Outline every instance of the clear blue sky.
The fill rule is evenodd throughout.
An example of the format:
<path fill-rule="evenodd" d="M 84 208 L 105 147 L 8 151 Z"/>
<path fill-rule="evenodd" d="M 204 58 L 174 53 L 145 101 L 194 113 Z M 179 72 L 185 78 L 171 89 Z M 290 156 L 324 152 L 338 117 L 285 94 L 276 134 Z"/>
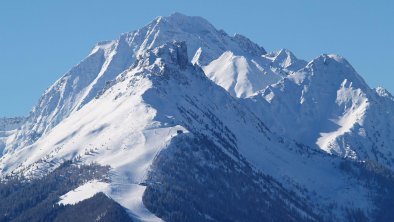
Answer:
<path fill-rule="evenodd" d="M 323 53 L 335 53 L 346 57 L 360 74 L 364 77 L 371 87 L 382 86 L 394 93 L 394 72 L 392 66 L 394 62 L 394 1 L 390 0 L 369 1 L 351 0 L 277 0 L 273 1 L 259 0 L 200 0 L 196 1 L 176 0 L 147 0 L 143 1 L 121 0 L 2 0 L 0 4 L 0 116 L 8 116 L 27 115 L 45 89 L 86 56 L 97 41 L 116 39 L 121 33 L 134 30 L 143 26 L 159 15 L 168 15 L 176 11 L 189 15 L 198 15 L 206 18 L 218 28 L 223 29 L 230 34 L 241 33 L 264 47 L 269 51 L 287 47 L 301 58 L 309 60 Z"/>

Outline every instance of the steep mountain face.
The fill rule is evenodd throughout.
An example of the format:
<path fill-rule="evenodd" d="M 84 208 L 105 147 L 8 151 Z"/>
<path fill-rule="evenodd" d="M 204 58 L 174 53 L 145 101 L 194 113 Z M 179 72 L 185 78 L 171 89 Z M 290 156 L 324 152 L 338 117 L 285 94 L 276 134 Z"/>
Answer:
<path fill-rule="evenodd" d="M 262 57 L 258 57 L 251 59 L 244 56 L 238 56 L 230 51 L 224 53 L 217 59 L 213 61 L 208 65 L 203 68 L 207 76 L 213 81 L 224 88 L 234 97 L 242 97 L 242 98 L 251 96 L 258 91 L 273 83 L 275 83 L 284 77 L 286 73 L 277 73 L 269 68 L 267 68 L 270 61 L 265 59 Z"/>
<path fill-rule="evenodd" d="M 308 63 L 298 59 L 288 50 L 270 53 L 241 35 L 230 36 L 216 29 L 201 17 L 188 17 L 177 13 L 167 17 L 159 17 L 142 29 L 124 34 L 118 40 L 98 43 L 87 57 L 48 89 L 23 125 L 4 137 L 7 141 L 4 154 L 0 159 L 0 176 L 4 179 L 21 175 L 29 179 L 44 178 L 70 161 L 82 170 L 84 164 L 93 163 L 110 167 L 108 179 L 99 181 L 93 177 L 85 178 L 84 183 L 73 184 L 67 193 L 57 191 L 59 204 L 94 204 L 94 193 L 105 194 L 125 208 L 134 221 L 368 221 L 391 220 L 394 215 L 385 209 L 392 204 L 394 178 L 390 145 L 394 143 L 391 127 L 394 97 L 381 88 L 372 91 L 344 58 L 333 55 L 322 55 Z M 112 208 L 118 212 L 118 206 L 111 203 Z M 65 212 L 61 218 L 71 218 Z"/>
<path fill-rule="evenodd" d="M 279 51 L 267 54 L 263 54 L 259 56 L 237 55 L 230 51 L 223 53 L 220 57 L 203 67 L 204 71 L 209 78 L 220 86 L 227 90 L 232 96 L 239 98 L 244 98 L 251 97 L 259 91 L 264 89 L 268 86 L 277 82 L 285 77 L 290 73 L 294 72 L 304 67 L 307 63 L 307 62 L 297 59 L 289 50 L 283 49 Z"/>
<path fill-rule="evenodd" d="M 241 35 L 230 36 L 223 31 L 217 30 L 208 22 L 204 19 L 199 17 L 189 17 L 176 13 L 168 17 L 159 17 L 143 28 L 133 32 L 123 34 L 118 40 L 99 43 L 93 49 L 89 56 L 60 79 L 44 93 L 38 104 L 33 110 L 27 122 L 19 133 L 17 138 L 10 148 L 22 147 L 33 143 L 44 134 L 48 133 L 51 129 L 64 119 L 90 101 L 104 88 L 107 82 L 116 79 L 114 78 L 130 67 L 139 56 L 143 55 L 146 50 L 152 49 L 166 43 L 174 40 L 185 41 L 188 47 L 188 57 L 198 64 L 206 65 L 228 50 L 238 55 L 244 55 L 248 57 L 258 57 L 267 52 L 262 48 Z"/>
<path fill-rule="evenodd" d="M 244 102 L 271 127 L 270 128 L 279 134 L 307 144 L 312 147 L 320 148 L 328 153 L 356 160 L 373 160 L 393 170 L 392 150 L 391 145 L 393 141 L 392 128 L 393 118 L 390 114 L 392 107 L 392 96 L 383 89 L 372 90 L 356 72 L 347 61 L 337 55 L 322 55 L 312 61 L 304 68 L 289 75 L 284 79 L 262 91 L 257 95 Z"/>
<path fill-rule="evenodd" d="M 278 66 L 284 69 L 285 70 L 292 71 L 296 71 L 300 69 L 305 67 L 307 64 L 307 62 L 303 60 L 297 59 L 295 55 L 290 51 L 286 49 L 282 49 L 282 50 L 264 55 L 262 56 L 270 60 L 274 65 L 272 66 Z"/>

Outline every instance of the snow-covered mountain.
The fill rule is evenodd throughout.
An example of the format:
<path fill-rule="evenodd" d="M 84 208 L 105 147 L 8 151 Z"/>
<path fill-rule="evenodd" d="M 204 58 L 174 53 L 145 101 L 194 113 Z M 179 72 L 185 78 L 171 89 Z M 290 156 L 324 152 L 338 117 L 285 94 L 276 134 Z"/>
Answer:
<path fill-rule="evenodd" d="M 392 146 L 394 139 L 392 132 L 394 124 L 392 113 L 393 109 L 392 96 L 383 88 L 371 89 L 344 58 L 334 55 L 322 55 L 313 60 L 302 69 L 289 75 L 277 83 L 263 90 L 253 97 L 244 101 L 249 107 L 269 125 L 271 130 L 309 145 L 323 150 L 328 153 L 356 160 L 372 160 L 389 168 L 394 169 L 392 153 Z"/>
<path fill-rule="evenodd" d="M 96 45 L 85 59 L 48 88 L 25 122 L 8 134 L 2 136 L 4 151 L 0 159 L 1 178 L 14 175 L 22 175 L 29 179 L 40 178 L 51 173 L 65 162 L 71 160 L 78 164 L 94 163 L 110 167 L 110 180 L 91 180 L 61 196 L 58 203 L 74 204 L 91 197 L 101 191 L 126 208 L 135 221 L 255 221 L 260 220 L 283 221 L 345 221 L 380 220 L 394 217 L 385 209 L 391 202 L 390 195 L 394 194 L 391 146 L 394 142 L 392 130 L 394 98 L 382 88 L 371 89 L 344 58 L 334 55 L 322 55 L 308 63 L 295 57 L 289 50 L 284 49 L 270 53 L 240 34 L 231 36 L 215 28 L 204 19 L 176 13 L 168 17 L 159 17 L 142 29 L 121 35 L 118 40 L 103 42 Z"/>
<path fill-rule="evenodd" d="M 13 145 L 14 148 L 31 144 L 38 139 L 41 135 L 45 134 L 65 118 L 92 100 L 105 86 L 107 82 L 112 80 L 121 73 L 128 68 L 147 50 L 152 49 L 166 43 L 174 40 L 185 41 L 188 47 L 188 57 L 192 59 L 194 63 L 205 65 L 217 58 L 226 51 L 230 51 L 238 55 L 250 57 L 257 57 L 266 53 L 263 48 L 255 44 L 245 37 L 240 35 L 230 36 L 223 31 L 219 31 L 204 19 L 199 17 L 189 17 L 176 13 L 168 17 L 159 17 L 143 28 L 133 32 L 123 34 L 118 40 L 110 41 L 99 43 L 94 47 L 89 56 L 71 70 L 47 90 L 42 97 L 30 116 L 28 122 L 18 136 L 18 138 Z"/>

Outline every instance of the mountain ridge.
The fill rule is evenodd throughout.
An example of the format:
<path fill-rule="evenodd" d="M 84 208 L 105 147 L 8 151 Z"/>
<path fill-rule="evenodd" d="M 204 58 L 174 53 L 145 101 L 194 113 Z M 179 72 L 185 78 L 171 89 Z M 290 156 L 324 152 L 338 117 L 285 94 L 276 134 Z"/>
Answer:
<path fill-rule="evenodd" d="M 322 55 L 308 63 L 295 57 L 293 53 L 285 49 L 270 54 L 241 35 L 230 36 L 214 27 L 201 17 L 189 17 L 178 13 L 167 17 L 158 17 L 151 23 L 139 30 L 124 34 L 117 40 L 97 44 L 86 58 L 57 81 L 47 90 L 24 124 L 5 137 L 4 154 L 0 158 L 0 176 L 22 175 L 28 178 L 39 178 L 53 171 L 67 161 L 83 164 L 96 163 L 111 168 L 111 180 L 105 182 L 110 189 L 98 190 L 122 205 L 136 221 L 181 221 L 236 220 L 252 221 L 262 217 L 268 220 L 311 221 L 335 221 L 370 220 L 378 218 L 374 213 L 385 211 L 375 200 L 380 199 L 386 201 L 382 186 L 390 195 L 390 174 L 394 168 L 390 145 L 394 142 L 391 130 L 394 119 L 390 114 L 394 108 L 393 97 L 383 89 L 371 89 L 345 58 L 335 55 Z M 372 182 L 369 176 L 385 179 Z M 239 210 L 227 210 L 227 204 Z M 188 210 L 180 205 L 190 203 Z M 226 214 L 220 214 L 221 209 L 225 209 Z M 198 189 L 199 196 L 192 195 Z M 191 202 L 181 198 L 190 197 Z"/>

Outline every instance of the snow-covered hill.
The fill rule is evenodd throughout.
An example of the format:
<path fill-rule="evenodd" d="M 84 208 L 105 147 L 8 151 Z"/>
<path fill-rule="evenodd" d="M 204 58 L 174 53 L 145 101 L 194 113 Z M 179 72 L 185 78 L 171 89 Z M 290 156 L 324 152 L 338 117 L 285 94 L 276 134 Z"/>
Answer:
<path fill-rule="evenodd" d="M 331 221 L 372 220 L 386 212 L 381 204 L 391 200 L 386 198 L 393 191 L 391 146 L 394 142 L 392 132 L 394 98 L 382 88 L 371 89 L 344 58 L 334 55 L 322 55 L 308 63 L 295 57 L 290 51 L 285 49 L 270 53 L 241 35 L 230 36 L 199 17 L 190 17 L 177 13 L 167 17 L 159 17 L 142 29 L 124 34 L 117 40 L 98 43 L 86 58 L 57 81 L 47 90 L 22 126 L 3 137 L 4 154 L 0 159 L 0 175 L 4 178 L 11 175 L 23 175 L 29 178 L 42 177 L 55 169 L 68 159 L 80 164 L 94 163 L 111 166 L 110 181 L 91 180 L 63 195 L 59 203 L 75 203 L 84 200 L 75 196 L 91 197 L 97 192 L 102 192 L 125 207 L 136 221 L 254 221 L 258 219 L 278 221 Z"/>

